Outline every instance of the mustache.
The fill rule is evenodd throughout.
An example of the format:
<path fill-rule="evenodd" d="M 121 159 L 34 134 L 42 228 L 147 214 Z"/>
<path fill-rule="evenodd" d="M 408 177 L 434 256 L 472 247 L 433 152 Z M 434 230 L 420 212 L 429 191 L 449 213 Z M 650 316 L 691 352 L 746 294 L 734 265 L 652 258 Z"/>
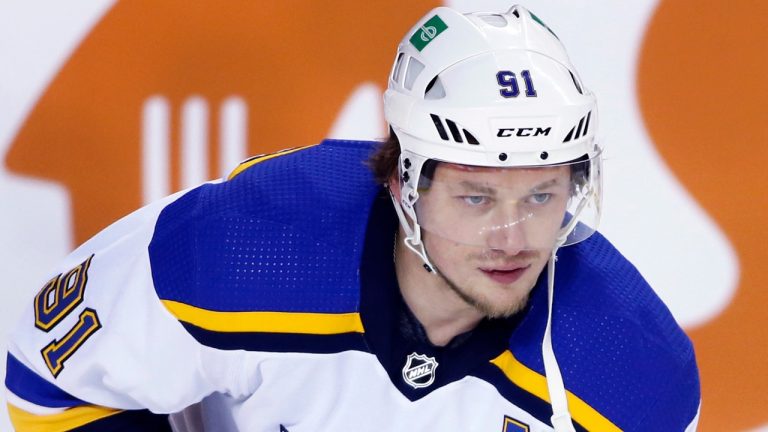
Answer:
<path fill-rule="evenodd" d="M 473 260 L 490 261 L 506 264 L 511 264 L 515 263 L 528 262 L 535 260 L 541 257 L 542 252 L 537 250 L 524 250 L 514 255 L 510 255 L 501 250 L 487 249 L 480 252 L 469 253 L 468 258 Z"/>

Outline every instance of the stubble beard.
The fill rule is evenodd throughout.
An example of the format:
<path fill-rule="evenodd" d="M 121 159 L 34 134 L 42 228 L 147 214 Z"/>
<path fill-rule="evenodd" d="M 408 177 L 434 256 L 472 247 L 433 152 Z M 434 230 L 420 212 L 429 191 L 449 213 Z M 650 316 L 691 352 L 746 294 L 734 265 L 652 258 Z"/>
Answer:
<path fill-rule="evenodd" d="M 438 268 L 433 265 L 437 276 L 441 278 L 445 283 L 461 300 L 481 313 L 487 318 L 491 319 L 504 318 L 508 318 L 520 312 L 527 304 L 530 294 L 530 290 L 518 301 L 501 308 L 491 303 L 489 299 L 483 298 L 479 295 L 472 295 L 470 290 L 463 288 L 448 277 Z"/>
<path fill-rule="evenodd" d="M 517 301 L 504 305 L 500 305 L 488 297 L 483 296 L 481 292 L 475 292 L 467 287 L 461 285 L 450 278 L 439 267 L 433 260 L 431 264 L 436 276 L 443 280 L 446 286 L 452 291 L 465 303 L 479 312 L 488 319 L 509 318 L 524 309 L 529 300 L 533 285 L 527 288 Z M 513 256 L 508 255 L 501 251 L 487 250 L 480 252 L 468 253 L 465 259 L 465 263 L 497 261 L 528 263 L 538 262 L 540 252 L 532 250 L 524 250 Z M 530 267 L 527 271 L 533 271 Z M 516 287 L 511 289 L 521 289 Z"/>

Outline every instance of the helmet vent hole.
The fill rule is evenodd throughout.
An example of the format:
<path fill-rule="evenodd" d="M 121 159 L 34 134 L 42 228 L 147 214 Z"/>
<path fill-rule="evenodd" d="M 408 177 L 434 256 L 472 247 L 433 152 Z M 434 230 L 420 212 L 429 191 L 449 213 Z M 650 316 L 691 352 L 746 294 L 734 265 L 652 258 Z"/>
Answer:
<path fill-rule="evenodd" d="M 549 154 L 545 151 L 543 151 L 542 153 L 541 151 L 540 157 L 543 161 L 544 160 L 548 159 Z"/>
<path fill-rule="evenodd" d="M 512 12 L 512 13 L 515 17 L 520 18 L 520 17 L 519 13 L 517 9 L 513 9 Z"/>
<path fill-rule="evenodd" d="M 434 124 L 439 135 L 443 140 L 448 141 L 449 139 L 448 135 L 439 116 L 438 116 L 434 114 L 430 114 L 430 116 Z"/>
<path fill-rule="evenodd" d="M 467 143 L 473 145 L 479 145 L 479 143 L 477 139 L 469 132 L 465 129 L 462 129 L 467 140 Z"/>
<path fill-rule="evenodd" d="M 584 135 L 586 135 L 588 131 L 591 117 L 591 111 L 590 111 L 587 116 L 586 121 L 583 132 Z"/>
<path fill-rule="evenodd" d="M 583 91 L 581 86 L 573 73 L 569 70 L 570 75 L 573 82 L 577 90 L 580 94 L 583 94 Z"/>
<path fill-rule="evenodd" d="M 426 88 L 425 95 L 425 99 L 432 100 L 441 99 L 446 96 L 444 88 L 441 81 L 437 75 L 429 82 Z"/>
<path fill-rule="evenodd" d="M 500 161 L 504 162 L 505 161 L 506 161 L 508 157 L 506 153 L 500 153 L 498 157 Z"/>
<path fill-rule="evenodd" d="M 446 122 L 454 140 L 458 143 L 463 143 L 463 139 L 460 133 L 456 124 L 456 123 L 449 119 L 446 119 Z"/>
<path fill-rule="evenodd" d="M 409 60 L 405 75 L 404 87 L 409 90 L 412 90 L 414 83 L 425 67 L 425 65 L 416 59 L 412 57 Z"/>
<path fill-rule="evenodd" d="M 507 25 L 507 21 L 502 15 L 494 14 L 490 14 L 486 15 L 481 15 L 478 17 L 491 26 L 503 28 Z"/>
<path fill-rule="evenodd" d="M 563 141 L 564 143 L 573 140 L 577 139 L 586 135 L 588 131 L 591 117 L 591 111 L 589 111 L 587 115 L 581 118 L 578 124 L 571 129 Z"/>
<path fill-rule="evenodd" d="M 400 76 L 400 72 L 402 68 L 403 59 L 404 57 L 404 53 L 400 52 L 397 57 L 394 68 L 393 67 L 392 78 L 391 76 L 392 81 L 399 82 Z"/>

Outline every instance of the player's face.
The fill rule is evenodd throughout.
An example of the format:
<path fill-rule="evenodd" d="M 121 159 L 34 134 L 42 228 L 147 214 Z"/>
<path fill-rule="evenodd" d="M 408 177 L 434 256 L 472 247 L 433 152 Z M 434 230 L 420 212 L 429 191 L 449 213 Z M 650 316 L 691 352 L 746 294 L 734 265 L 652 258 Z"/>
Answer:
<path fill-rule="evenodd" d="M 509 316 L 522 308 L 539 275 L 546 264 L 562 224 L 569 197 L 570 185 L 570 168 L 564 167 L 499 169 L 471 168 L 442 164 L 436 168 L 433 181 L 428 189 L 421 191 L 417 206 L 425 246 L 430 259 L 449 286 L 464 300 L 489 317 Z"/>

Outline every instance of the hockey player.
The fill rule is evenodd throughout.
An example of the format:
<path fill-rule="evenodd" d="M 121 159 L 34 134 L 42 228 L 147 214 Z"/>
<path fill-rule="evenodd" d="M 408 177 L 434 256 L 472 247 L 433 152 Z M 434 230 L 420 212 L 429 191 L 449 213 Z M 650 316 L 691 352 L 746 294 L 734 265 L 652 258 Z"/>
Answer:
<path fill-rule="evenodd" d="M 52 273 L 21 320 L 9 348 L 6 384 L 11 419 L 18 431 L 117 430 L 306 431 L 693 431 L 697 425 L 700 396 L 697 368 L 691 343 L 638 272 L 595 229 L 601 212 L 601 147 L 595 138 L 597 111 L 594 95 L 584 87 L 555 34 L 533 14 L 518 5 L 503 13 L 462 13 L 439 7 L 420 19 L 400 43 L 385 96 L 385 115 L 393 133 L 385 143 L 328 140 L 318 145 L 254 158 L 242 164 L 229 178 L 174 195 L 125 217 L 78 248 Z"/>

